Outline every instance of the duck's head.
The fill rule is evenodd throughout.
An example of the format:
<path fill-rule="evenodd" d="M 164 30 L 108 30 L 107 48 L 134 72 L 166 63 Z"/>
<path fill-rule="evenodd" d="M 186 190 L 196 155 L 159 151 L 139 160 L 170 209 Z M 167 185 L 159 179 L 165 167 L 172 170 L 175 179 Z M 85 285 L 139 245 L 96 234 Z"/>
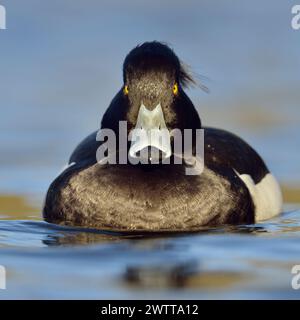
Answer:
<path fill-rule="evenodd" d="M 156 41 L 143 43 L 135 48 L 126 56 L 123 67 L 123 86 L 111 103 L 102 120 L 102 128 L 109 128 L 117 132 L 119 121 L 127 121 L 128 135 L 134 129 L 157 130 L 166 129 L 171 132 L 174 129 L 197 129 L 201 128 L 201 122 L 197 112 L 192 103 L 183 90 L 187 85 L 194 81 L 184 68 L 176 54 L 166 45 Z M 150 141 L 139 141 L 140 145 L 135 144 L 135 150 L 132 154 L 139 151 L 143 146 L 151 147 L 152 142 Z M 155 147 L 166 153 L 169 147 L 165 145 L 158 146 L 156 143 Z"/>

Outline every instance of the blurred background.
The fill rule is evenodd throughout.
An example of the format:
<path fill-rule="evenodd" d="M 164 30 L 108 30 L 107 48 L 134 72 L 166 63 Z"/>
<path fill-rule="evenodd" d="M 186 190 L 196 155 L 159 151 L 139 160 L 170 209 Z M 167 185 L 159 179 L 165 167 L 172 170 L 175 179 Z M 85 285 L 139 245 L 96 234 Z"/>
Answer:
<path fill-rule="evenodd" d="M 80 140 L 99 127 L 102 115 L 122 83 L 122 64 L 125 56 L 134 46 L 145 41 L 157 40 L 169 43 L 181 59 L 188 64 L 210 90 L 209 95 L 197 87 L 188 91 L 205 125 L 212 125 L 231 130 L 247 140 L 260 152 L 273 172 L 284 186 L 295 189 L 300 186 L 299 174 L 300 170 L 300 105 L 300 32 L 291 28 L 291 9 L 295 2 L 284 0 L 244 1 L 188 0 L 183 2 L 178 0 L 142 2 L 138 0 L 123 1 L 65 0 L 37 1 L 0 0 L 7 10 L 7 30 L 0 31 L 0 194 L 5 195 L 23 195 L 40 204 L 49 184 L 66 162 L 71 152 Z M 288 195 L 288 201 L 296 197 Z"/>

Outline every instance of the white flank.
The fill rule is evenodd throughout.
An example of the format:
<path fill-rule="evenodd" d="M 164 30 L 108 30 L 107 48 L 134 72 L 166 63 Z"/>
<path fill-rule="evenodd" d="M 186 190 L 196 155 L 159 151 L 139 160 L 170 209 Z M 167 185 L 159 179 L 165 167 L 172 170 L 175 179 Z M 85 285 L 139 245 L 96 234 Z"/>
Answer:
<path fill-rule="evenodd" d="M 255 184 L 251 176 L 247 174 L 243 174 L 241 175 L 235 170 L 236 173 L 239 177 L 246 185 L 250 193 L 254 203 L 255 207 L 255 220 L 257 221 L 269 219 L 280 214 L 282 211 L 282 193 L 279 184 L 273 175 L 269 173 L 257 184 Z"/>

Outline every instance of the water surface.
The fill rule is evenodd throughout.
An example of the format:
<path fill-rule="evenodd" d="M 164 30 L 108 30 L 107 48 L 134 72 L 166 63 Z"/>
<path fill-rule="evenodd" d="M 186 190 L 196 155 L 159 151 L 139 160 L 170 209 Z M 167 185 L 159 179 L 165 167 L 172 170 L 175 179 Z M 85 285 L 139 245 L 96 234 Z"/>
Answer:
<path fill-rule="evenodd" d="M 192 234 L 180 234 L 168 235 L 164 234 L 146 235 L 137 234 L 129 235 L 57 226 L 37 220 L 0 220 L 0 254 L 1 264 L 7 268 L 7 290 L 0 290 L 0 298 L 50 299 L 61 298 L 80 298 L 103 299 L 107 298 L 140 299 L 146 298 L 153 299 L 206 299 L 210 298 L 219 299 L 285 298 L 296 299 L 300 298 L 300 292 L 291 288 L 291 268 L 296 264 L 300 264 L 300 210 L 287 210 L 285 214 L 270 221 L 249 226 L 228 227 L 208 229 Z"/>

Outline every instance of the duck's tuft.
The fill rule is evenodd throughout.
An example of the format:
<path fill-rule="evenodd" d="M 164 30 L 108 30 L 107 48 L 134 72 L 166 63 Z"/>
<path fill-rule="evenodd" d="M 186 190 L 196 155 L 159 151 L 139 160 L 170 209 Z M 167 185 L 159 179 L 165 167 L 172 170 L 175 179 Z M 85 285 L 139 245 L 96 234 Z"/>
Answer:
<path fill-rule="evenodd" d="M 131 72 L 134 68 L 138 67 L 144 69 L 150 68 L 155 65 L 159 65 L 164 66 L 168 65 L 174 68 L 176 73 L 176 77 L 182 87 L 186 87 L 197 84 L 188 67 L 183 63 L 179 59 L 173 50 L 168 44 L 156 41 L 146 42 L 137 46 L 129 52 L 125 59 L 123 67 L 123 73 L 124 83 L 126 80 L 126 74 Z"/>

